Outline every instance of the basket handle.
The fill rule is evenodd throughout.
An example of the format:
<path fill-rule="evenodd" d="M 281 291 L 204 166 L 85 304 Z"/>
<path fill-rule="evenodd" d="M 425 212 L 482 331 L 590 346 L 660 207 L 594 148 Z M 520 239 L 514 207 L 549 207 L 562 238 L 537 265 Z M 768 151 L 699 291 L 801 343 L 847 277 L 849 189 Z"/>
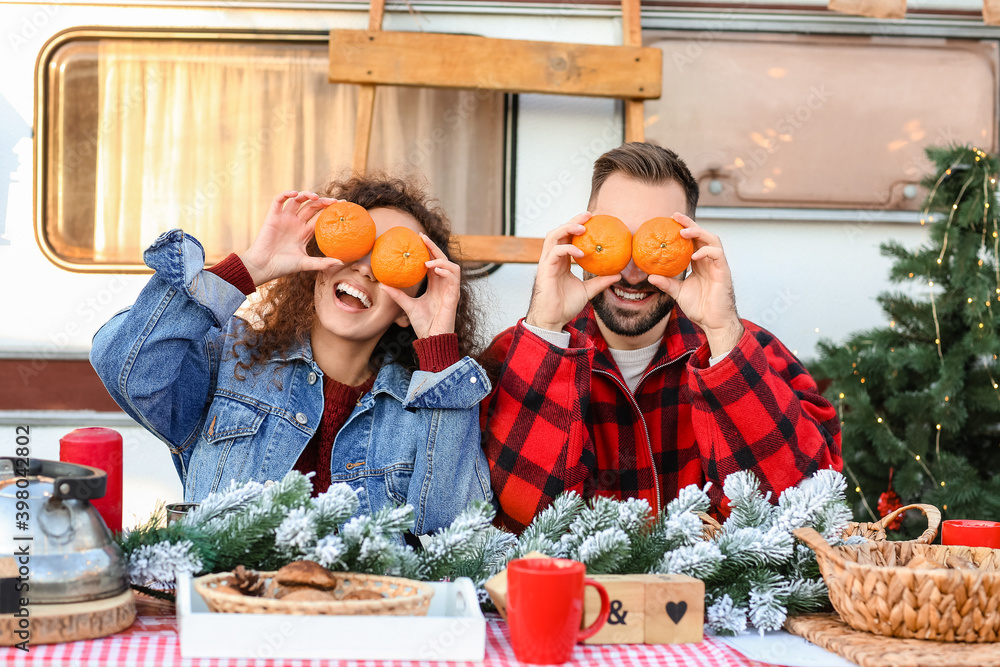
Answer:
<path fill-rule="evenodd" d="M 911 504 L 899 508 L 888 514 L 873 525 L 873 528 L 878 528 L 885 529 L 885 526 L 893 521 L 897 516 L 910 509 L 919 509 L 926 517 L 928 524 L 927 528 L 914 542 L 921 544 L 931 544 L 934 540 L 938 532 L 942 517 L 940 510 L 935 506 L 927 504 Z"/>
<path fill-rule="evenodd" d="M 709 526 L 716 530 L 721 530 L 722 526 L 719 522 L 707 513 L 702 512 L 698 514 L 699 518 L 704 524 Z"/>
<path fill-rule="evenodd" d="M 837 551 L 832 547 L 828 543 L 822 535 L 812 527 L 803 527 L 791 531 L 794 536 L 818 553 L 822 554 L 842 567 L 845 567 L 845 561 Z"/>

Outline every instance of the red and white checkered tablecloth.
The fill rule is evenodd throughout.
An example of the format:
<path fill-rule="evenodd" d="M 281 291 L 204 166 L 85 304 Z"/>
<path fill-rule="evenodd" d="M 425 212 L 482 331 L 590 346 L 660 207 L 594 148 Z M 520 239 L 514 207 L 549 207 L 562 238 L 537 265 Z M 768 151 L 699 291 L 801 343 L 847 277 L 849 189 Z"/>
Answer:
<path fill-rule="evenodd" d="M 139 615 L 133 625 L 123 632 L 100 639 L 52 645 L 31 646 L 28 652 L 9 647 L 0 647 L 0 665 L 40 667 L 100 666 L 199 667 L 312 667 L 342 665 L 346 667 L 446 667 L 470 666 L 511 667 L 522 664 L 514 658 L 506 623 L 496 616 L 489 616 L 487 622 L 485 662 L 373 661 L 226 659 L 212 658 L 181 658 L 176 617 Z M 749 660 L 723 643 L 710 637 L 697 644 L 657 645 L 577 645 L 570 667 L 586 667 L 611 664 L 616 667 L 649 667 L 657 665 L 695 666 L 699 667 L 760 666 L 764 664 Z"/>

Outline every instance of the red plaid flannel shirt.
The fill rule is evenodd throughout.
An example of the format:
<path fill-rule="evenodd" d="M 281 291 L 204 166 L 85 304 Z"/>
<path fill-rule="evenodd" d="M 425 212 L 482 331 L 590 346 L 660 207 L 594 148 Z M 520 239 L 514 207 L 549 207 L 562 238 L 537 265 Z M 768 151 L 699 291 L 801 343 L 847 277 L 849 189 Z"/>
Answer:
<path fill-rule="evenodd" d="M 772 497 L 821 468 L 842 468 L 840 426 L 835 408 L 820 395 L 813 379 L 795 357 L 769 332 L 745 320 L 745 333 L 736 348 L 714 366 L 707 364 L 710 354 L 704 333 L 675 307 L 658 351 L 632 394 L 627 387 L 598 328 L 590 305 L 566 329 L 571 335 L 570 347 L 564 350 L 541 339 L 519 324 L 496 337 L 484 356 L 498 379 L 482 413 L 483 444 L 491 469 L 492 485 L 500 506 L 496 522 L 518 533 L 562 491 L 573 490 L 588 498 L 595 495 L 645 498 L 657 512 L 685 486 L 713 481 L 710 495 L 714 508 L 725 513 L 722 483 L 727 475 L 738 470 L 753 470 Z"/>

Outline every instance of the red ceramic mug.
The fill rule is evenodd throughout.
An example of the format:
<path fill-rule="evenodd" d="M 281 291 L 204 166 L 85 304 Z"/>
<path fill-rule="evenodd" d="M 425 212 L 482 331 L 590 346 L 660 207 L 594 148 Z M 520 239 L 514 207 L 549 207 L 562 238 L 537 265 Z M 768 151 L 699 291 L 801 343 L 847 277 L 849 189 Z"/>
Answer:
<path fill-rule="evenodd" d="M 947 520 L 942 523 L 941 535 L 942 545 L 950 545 L 974 547 L 985 547 L 1000 549 L 1000 522 L 977 520 Z"/>
<path fill-rule="evenodd" d="M 546 664 L 563 663 L 570 659 L 576 643 L 593 635 L 601 629 L 607 619 L 610 607 L 608 594 L 602 585 L 586 577 L 586 567 L 582 563 L 565 559 L 515 559 L 508 564 L 507 613 L 512 645 L 516 658 L 523 663 Z M 592 625 L 580 631 L 584 607 L 584 590 L 587 585 L 594 586 L 601 598 L 601 611 Z"/>

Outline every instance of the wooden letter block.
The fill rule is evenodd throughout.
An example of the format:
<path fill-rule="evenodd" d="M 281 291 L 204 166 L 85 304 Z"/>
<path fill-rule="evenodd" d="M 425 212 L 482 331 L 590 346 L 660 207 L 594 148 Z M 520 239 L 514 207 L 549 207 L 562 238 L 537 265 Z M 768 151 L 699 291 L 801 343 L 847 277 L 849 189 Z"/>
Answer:
<path fill-rule="evenodd" d="M 697 579 L 682 575 L 640 575 L 645 584 L 645 644 L 666 644 L 700 642 L 703 638 L 703 625 L 705 609 L 705 592 L 704 583 Z"/>
<path fill-rule="evenodd" d="M 506 600 L 507 590 L 507 569 L 505 568 L 485 583 L 484 587 L 503 619 L 507 620 Z M 533 551 L 523 556 L 523 558 L 548 558 L 550 557 L 537 551 Z"/>
<path fill-rule="evenodd" d="M 607 622 L 595 635 L 588 639 L 584 640 L 584 644 L 638 644 L 644 642 L 645 628 L 645 582 L 642 575 L 593 575 L 588 577 L 603 585 L 609 594 L 611 610 Z M 586 586 L 585 591 L 583 627 L 589 626 L 596 619 L 601 607 L 599 593 L 591 586 Z"/>

